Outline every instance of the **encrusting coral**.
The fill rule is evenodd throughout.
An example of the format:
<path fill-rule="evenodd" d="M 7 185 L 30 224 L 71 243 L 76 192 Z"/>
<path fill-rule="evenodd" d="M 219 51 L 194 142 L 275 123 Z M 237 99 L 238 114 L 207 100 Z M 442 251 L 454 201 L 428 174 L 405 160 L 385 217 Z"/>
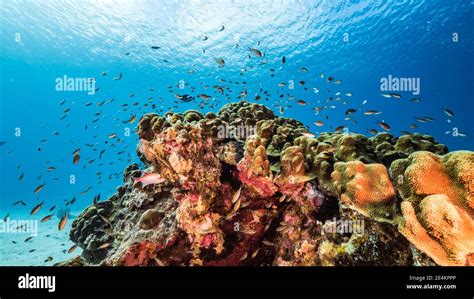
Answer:
<path fill-rule="evenodd" d="M 395 184 L 403 200 L 401 204 L 402 218 L 399 225 L 401 233 L 421 250 L 429 255 L 440 265 L 472 265 L 474 256 L 474 154 L 467 151 L 452 152 L 443 156 L 439 156 L 429 152 L 421 151 L 412 154 L 406 159 L 398 160 L 392 163 L 391 170 L 396 179 Z"/>
<path fill-rule="evenodd" d="M 347 205 L 352 207 L 365 216 L 370 217 L 376 220 L 390 222 L 396 214 L 396 208 L 395 191 L 390 180 L 386 167 L 381 164 L 365 164 L 359 161 L 351 161 L 349 162 L 337 162 L 332 177 L 336 191 L 342 201 Z"/>
<path fill-rule="evenodd" d="M 358 134 L 325 132 L 314 138 L 298 120 L 278 117 L 265 106 L 242 101 L 225 105 L 217 114 L 210 112 L 205 114 L 192 110 L 183 113 L 145 114 L 136 127 L 140 142 L 136 152 L 144 165 L 132 164 L 124 172 L 124 182 L 108 200 L 98 202 L 84 210 L 73 223 L 70 235 L 71 240 L 83 249 L 83 255 L 61 265 L 209 265 L 273 265 L 277 266 L 354 265 L 472 265 L 474 253 L 474 153 L 469 151 L 451 152 L 428 135 L 415 134 L 396 137 L 384 132 L 370 138 Z"/>

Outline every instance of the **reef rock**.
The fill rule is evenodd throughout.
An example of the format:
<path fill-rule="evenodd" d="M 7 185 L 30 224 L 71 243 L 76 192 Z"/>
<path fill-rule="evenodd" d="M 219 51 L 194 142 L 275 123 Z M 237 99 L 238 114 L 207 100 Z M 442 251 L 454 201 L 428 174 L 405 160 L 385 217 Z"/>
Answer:
<path fill-rule="evenodd" d="M 448 149 L 428 135 L 415 134 L 396 137 L 384 132 L 370 138 L 360 134 L 324 132 L 313 138 L 304 125 L 297 120 L 278 117 L 268 108 L 262 105 L 242 101 L 225 105 L 217 114 L 210 112 L 205 114 L 192 110 L 183 113 L 145 114 L 136 128 L 140 141 L 136 152 L 142 164 L 132 164 L 125 168 L 123 183 L 109 199 L 97 202 L 84 210 L 73 222 L 69 238 L 83 250 L 82 255 L 62 265 L 193 266 L 251 265 L 256 266 L 443 265 L 472 265 L 474 254 L 474 153 L 469 151 L 448 153 Z"/>

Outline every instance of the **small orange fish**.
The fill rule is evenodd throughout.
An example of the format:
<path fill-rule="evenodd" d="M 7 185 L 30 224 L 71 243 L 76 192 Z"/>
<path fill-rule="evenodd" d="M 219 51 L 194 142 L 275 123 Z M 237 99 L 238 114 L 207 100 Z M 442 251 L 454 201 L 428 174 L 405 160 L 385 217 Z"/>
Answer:
<path fill-rule="evenodd" d="M 203 99 L 208 99 L 211 97 L 209 95 L 205 94 L 200 94 L 197 96 Z"/>
<path fill-rule="evenodd" d="M 388 131 L 392 129 L 391 128 L 388 124 L 377 120 L 377 122 L 383 129 Z"/>
<path fill-rule="evenodd" d="M 338 133 L 344 129 L 346 127 L 344 126 L 340 126 L 336 128 L 335 131 L 337 133 Z"/>
<path fill-rule="evenodd" d="M 51 219 L 52 217 L 52 215 L 48 215 L 44 217 L 39 221 L 42 223 L 47 221 Z"/>
<path fill-rule="evenodd" d="M 69 254 L 73 252 L 74 252 L 77 247 L 77 245 L 72 245 L 74 246 L 71 246 L 67 252 Z"/>
<path fill-rule="evenodd" d="M 297 100 L 297 103 L 301 105 L 306 105 L 306 101 L 302 100 Z"/>
<path fill-rule="evenodd" d="M 58 229 L 61 230 L 63 230 L 66 225 L 68 218 L 67 214 L 65 214 L 61 219 L 58 225 Z"/>
<path fill-rule="evenodd" d="M 31 210 L 30 215 L 33 215 L 37 213 L 43 205 L 45 203 L 43 202 L 42 202 L 36 206 Z"/>
<path fill-rule="evenodd" d="M 77 164 L 78 163 L 80 159 L 80 155 L 78 154 L 76 154 L 73 158 L 73 164 Z"/>
<path fill-rule="evenodd" d="M 45 184 L 43 184 L 39 185 L 36 189 L 35 187 L 34 193 L 38 193 L 39 192 L 44 188 Z"/>

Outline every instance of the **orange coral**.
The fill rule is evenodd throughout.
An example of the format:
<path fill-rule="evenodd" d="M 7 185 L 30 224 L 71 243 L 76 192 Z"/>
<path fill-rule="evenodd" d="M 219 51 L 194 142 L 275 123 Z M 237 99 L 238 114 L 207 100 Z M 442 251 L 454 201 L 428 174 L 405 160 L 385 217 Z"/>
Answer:
<path fill-rule="evenodd" d="M 391 222 L 395 214 L 395 191 L 388 175 L 386 167 L 381 164 L 365 164 L 359 161 L 351 161 L 349 162 L 339 162 L 335 163 L 335 169 L 331 175 L 333 182 L 334 192 L 339 195 L 346 204 L 366 216 L 374 218 L 380 221 L 384 221 Z"/>
<path fill-rule="evenodd" d="M 395 184 L 403 199 L 408 200 L 416 204 L 420 202 L 426 195 L 441 194 L 445 194 L 452 203 L 466 209 L 472 216 L 474 212 L 474 153 L 466 151 L 461 151 L 453 152 L 443 156 L 438 156 L 430 152 L 421 151 L 412 154 L 406 159 L 397 160 L 392 163 L 391 168 L 395 180 Z"/>
<path fill-rule="evenodd" d="M 395 178 L 397 188 L 400 192 L 401 197 L 405 200 L 402 204 L 403 219 L 399 222 L 399 231 L 406 237 L 419 249 L 427 254 L 440 265 L 469 265 L 474 254 L 474 153 L 467 151 L 459 151 L 440 156 L 427 152 L 417 152 L 412 154 L 406 159 L 395 160 L 390 167 Z"/>
<path fill-rule="evenodd" d="M 452 204 L 446 195 L 442 194 L 426 196 L 420 203 L 420 213 L 416 214 L 412 204 L 408 201 L 404 201 L 401 206 L 404 219 L 400 225 L 399 230 L 403 235 L 419 249 L 429 255 L 437 264 L 446 266 L 459 265 L 466 265 L 470 264 L 470 257 L 474 252 L 474 222 L 467 212 Z"/>

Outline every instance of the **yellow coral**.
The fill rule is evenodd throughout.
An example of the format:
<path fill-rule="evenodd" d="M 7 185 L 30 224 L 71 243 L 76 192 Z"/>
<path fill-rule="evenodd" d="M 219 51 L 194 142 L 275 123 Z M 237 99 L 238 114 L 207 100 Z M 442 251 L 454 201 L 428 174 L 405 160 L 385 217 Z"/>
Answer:
<path fill-rule="evenodd" d="M 305 174 L 305 167 L 304 162 L 305 162 L 302 150 L 299 146 L 292 146 L 287 148 L 282 152 L 281 159 L 281 173 L 276 177 L 275 181 L 279 184 L 287 184 L 285 183 L 296 184 L 306 182 L 315 178 L 315 174 Z"/>

